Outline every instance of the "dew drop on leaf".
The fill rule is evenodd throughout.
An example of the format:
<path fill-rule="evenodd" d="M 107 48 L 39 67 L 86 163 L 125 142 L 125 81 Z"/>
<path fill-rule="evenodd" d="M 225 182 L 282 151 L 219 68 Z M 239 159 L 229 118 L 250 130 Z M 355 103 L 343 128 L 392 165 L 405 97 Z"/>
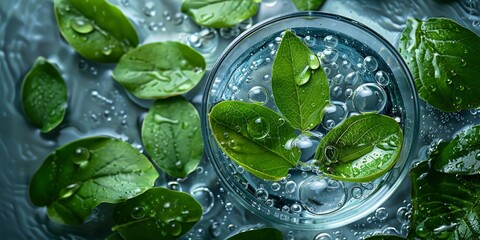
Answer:
<path fill-rule="evenodd" d="M 145 208 L 141 206 L 137 206 L 133 208 L 131 212 L 131 217 L 135 219 L 140 219 L 144 217 L 145 215 Z"/>
<path fill-rule="evenodd" d="M 74 31 L 81 34 L 87 34 L 93 31 L 94 29 L 93 25 L 90 22 L 82 20 L 83 19 L 75 19 L 71 21 L 71 26 Z"/>
<path fill-rule="evenodd" d="M 249 136 L 255 139 L 261 139 L 265 138 L 268 134 L 270 130 L 270 126 L 268 122 L 263 118 L 262 117 L 258 117 L 249 121 L 247 125 L 247 132 Z"/>

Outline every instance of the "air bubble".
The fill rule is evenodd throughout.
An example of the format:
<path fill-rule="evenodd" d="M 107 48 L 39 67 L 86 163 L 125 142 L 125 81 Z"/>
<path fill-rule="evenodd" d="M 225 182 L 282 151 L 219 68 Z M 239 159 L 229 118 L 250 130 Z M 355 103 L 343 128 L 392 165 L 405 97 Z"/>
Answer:
<path fill-rule="evenodd" d="M 296 183 L 293 181 L 288 181 L 285 185 L 285 192 L 287 193 L 291 193 L 295 192 L 297 184 L 296 186 Z"/>
<path fill-rule="evenodd" d="M 363 63 L 367 71 L 371 72 L 375 71 L 378 67 L 378 63 L 376 59 L 375 58 L 371 56 L 367 56 L 366 58 L 365 56 Z"/>
<path fill-rule="evenodd" d="M 386 104 L 387 99 L 385 91 L 377 85 L 372 83 L 367 83 L 362 85 L 361 85 L 355 90 L 353 94 L 353 98 L 352 102 L 354 106 L 358 111 L 363 113 L 368 112 L 378 112 L 382 111 Z"/>
<path fill-rule="evenodd" d="M 214 196 L 210 189 L 206 187 L 197 187 L 191 191 L 191 195 L 202 205 L 204 215 L 205 214 L 207 213 L 213 208 L 214 204 Z"/>
<path fill-rule="evenodd" d="M 337 60 L 338 56 L 338 51 L 334 49 L 331 49 L 327 48 L 321 52 L 319 56 L 321 61 L 325 64 L 329 64 L 334 62 Z"/>
<path fill-rule="evenodd" d="M 346 191 L 343 183 L 337 181 L 325 178 L 313 177 L 308 180 L 304 182 L 300 188 L 300 199 L 302 204 L 305 209 L 313 214 L 319 215 L 324 214 L 330 213 L 337 210 L 343 206 L 345 202 L 346 198 Z M 335 181 L 339 184 L 335 187 L 336 184 L 330 182 Z"/>
<path fill-rule="evenodd" d="M 274 181 L 271 185 L 272 192 L 273 191 L 279 191 L 281 187 L 281 185 L 279 183 L 275 182 Z"/>
<path fill-rule="evenodd" d="M 248 92 L 248 98 L 251 102 L 255 103 L 262 104 L 262 105 L 268 102 L 269 98 L 269 95 L 268 90 L 261 86 L 253 86 Z"/>
<path fill-rule="evenodd" d="M 381 70 L 375 73 L 375 79 L 378 84 L 382 86 L 387 86 L 389 84 L 390 80 L 389 75 L 385 72 Z"/>
<path fill-rule="evenodd" d="M 329 35 L 330 36 L 326 36 L 323 41 L 324 41 L 325 46 L 328 48 L 333 48 L 337 46 L 338 42 L 338 40 L 335 36 Z"/>

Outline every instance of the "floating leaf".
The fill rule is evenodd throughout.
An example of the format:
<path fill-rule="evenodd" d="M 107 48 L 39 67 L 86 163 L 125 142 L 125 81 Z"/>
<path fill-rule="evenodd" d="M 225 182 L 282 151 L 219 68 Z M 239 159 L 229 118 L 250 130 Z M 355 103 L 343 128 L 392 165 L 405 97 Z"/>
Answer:
<path fill-rule="evenodd" d="M 407 25 L 401 36 L 399 47 L 399 51 L 407 63 L 409 68 L 413 75 L 415 84 L 420 97 L 433 106 L 444 111 L 451 112 L 460 110 L 480 107 L 480 95 L 477 93 L 480 88 L 480 81 L 478 81 L 478 68 L 480 65 L 480 54 L 478 54 L 478 46 L 480 46 L 480 37 L 473 32 L 451 20 L 443 18 L 431 18 L 424 21 L 412 18 L 407 20 Z"/>
<path fill-rule="evenodd" d="M 202 78 L 205 72 L 206 63 L 204 58 L 196 51 L 188 46 L 178 42 L 158 42 L 144 45 L 132 50 L 123 56 L 113 72 L 113 77 L 117 81 L 138 98 L 151 99 L 165 98 L 178 95 L 185 93 L 195 87 Z"/>
<path fill-rule="evenodd" d="M 192 18 L 198 25 L 216 28 L 227 28 L 238 24 L 256 14 L 258 10 L 258 4 L 262 0 L 182 0 L 181 10 Z"/>
<path fill-rule="evenodd" d="M 183 178 L 191 172 L 195 170 L 201 160 L 203 152 L 203 144 L 199 116 L 196 108 L 182 97 L 177 97 L 155 101 L 145 118 L 142 128 L 142 139 L 146 150 L 156 165 L 172 177 Z"/>
<path fill-rule="evenodd" d="M 137 150 L 127 143 L 119 140 L 106 137 L 91 137 L 69 143 L 50 154 L 32 178 L 30 186 L 30 197 L 33 203 L 38 206 L 47 206 L 49 218 L 57 223 L 70 224 L 82 224 L 90 214 L 94 207 L 101 203 L 117 203 L 136 196 L 142 193 L 152 186 L 158 174 L 150 162 Z"/>
<path fill-rule="evenodd" d="M 220 147 L 233 161 L 242 166 L 248 171 L 258 177 L 269 180 L 278 180 L 287 175 L 289 169 L 295 167 L 300 155 L 298 149 L 287 146 L 287 141 L 296 138 L 293 128 L 279 115 L 275 112 L 263 106 L 259 105 L 236 101 L 224 101 L 214 106 L 209 115 L 209 121 L 215 138 Z"/>
<path fill-rule="evenodd" d="M 105 0 L 54 0 L 55 13 L 60 31 L 63 36 L 70 45 L 81 55 L 89 60 L 106 63 L 119 61 L 120 57 L 132 48 L 137 46 L 139 41 L 135 28 L 120 10 Z"/>
<path fill-rule="evenodd" d="M 327 175 L 334 179 L 347 181 L 362 182 L 373 180 L 377 178 L 389 170 L 396 162 L 402 149 L 403 137 L 402 131 L 399 124 L 393 119 L 387 116 L 374 113 L 361 114 L 348 118 L 342 123 L 329 131 L 320 143 L 317 149 L 315 159 L 318 159 L 320 169 Z"/>
<path fill-rule="evenodd" d="M 31 70 L 28 72 L 23 81 L 21 92 L 22 104 L 27 117 L 32 124 L 40 128 L 41 132 L 49 132 L 59 125 L 63 121 L 67 104 L 67 87 L 62 77 L 54 65 L 50 63 L 43 57 L 38 57 Z"/>
<path fill-rule="evenodd" d="M 202 207 L 193 197 L 188 194 L 161 188 L 152 188 L 141 195 L 122 203 L 116 205 L 113 215 L 113 219 L 118 225 L 111 229 L 116 232 L 124 239 L 164 239 L 162 240 L 176 239 L 188 232 L 202 217 Z"/>
<path fill-rule="evenodd" d="M 295 128 L 305 131 L 313 128 L 321 122 L 324 115 L 324 109 L 329 103 L 329 90 L 327 77 L 322 67 L 317 56 L 311 52 L 309 48 L 293 33 L 289 30 L 287 30 L 278 49 L 272 68 L 272 90 L 276 105 L 286 119 Z"/>

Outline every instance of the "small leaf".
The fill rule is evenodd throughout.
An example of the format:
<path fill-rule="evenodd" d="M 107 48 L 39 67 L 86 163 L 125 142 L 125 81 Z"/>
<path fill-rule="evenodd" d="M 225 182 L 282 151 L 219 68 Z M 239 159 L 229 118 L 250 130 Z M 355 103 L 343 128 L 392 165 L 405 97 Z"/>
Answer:
<path fill-rule="evenodd" d="M 63 121 L 67 104 L 67 88 L 63 79 L 55 66 L 42 57 L 38 57 L 30 71 L 28 72 L 23 81 L 21 92 L 22 103 L 26 116 L 33 125 L 40 128 L 41 132 L 45 133 L 49 132 L 59 125 Z"/>
<path fill-rule="evenodd" d="M 118 225 L 111 229 L 115 231 L 125 239 L 161 239 L 165 240 L 178 239 L 192 228 L 202 217 L 202 207 L 193 197 L 186 193 L 174 191 L 162 188 L 152 188 L 141 195 L 122 203 L 116 205 L 113 214 L 113 219 Z"/>
<path fill-rule="evenodd" d="M 202 157 L 203 151 L 203 144 L 199 116 L 196 108 L 182 97 L 176 97 L 167 99 L 155 101 L 145 118 L 142 128 L 142 139 L 146 150 L 156 165 L 172 177 L 179 178 L 183 178 L 196 169 Z"/>
<path fill-rule="evenodd" d="M 230 240 L 266 240 L 264 239 L 273 240 L 282 240 L 284 239 L 283 234 L 282 232 L 274 228 L 260 228 L 262 229 L 258 229 L 242 232 L 241 232 L 227 239 Z"/>
<path fill-rule="evenodd" d="M 328 132 L 319 145 L 317 149 L 315 159 L 319 160 L 320 169 L 327 175 L 334 179 L 355 182 L 363 182 L 373 180 L 377 178 L 389 170 L 396 162 L 402 149 L 403 137 L 402 131 L 399 124 L 393 119 L 387 116 L 374 113 L 361 114 L 348 118 L 342 123 Z"/>
<path fill-rule="evenodd" d="M 462 26 L 451 20 L 443 18 L 431 18 L 424 21 L 412 18 L 407 20 L 407 25 L 401 36 L 399 47 L 399 52 L 405 60 L 413 76 L 418 93 L 420 97 L 433 106 L 441 110 L 449 112 L 458 111 L 464 109 L 476 108 L 480 106 L 480 96 L 477 91 L 480 89 L 480 83 L 478 80 L 478 66 L 480 66 L 480 54 L 478 54 L 478 46 L 480 46 L 480 37 L 470 30 Z"/>
<path fill-rule="evenodd" d="M 278 180 L 287 175 L 289 169 L 295 167 L 300 155 L 299 149 L 295 148 L 288 150 L 286 147 L 287 141 L 296 137 L 294 130 L 289 124 L 284 121 L 282 117 L 275 112 L 263 106 L 259 105 L 236 101 L 225 101 L 214 106 L 209 115 L 209 122 L 215 138 L 220 147 L 233 161 L 242 166 L 248 171 L 258 177 L 269 180 Z"/>
<path fill-rule="evenodd" d="M 105 0 L 96 0 L 92 1 L 78 0 L 54 0 L 55 13 L 60 31 L 63 36 L 70 45 L 82 56 L 90 60 L 104 63 L 117 62 L 121 56 L 132 48 L 137 46 L 139 41 L 135 28 L 120 10 Z"/>
<path fill-rule="evenodd" d="M 132 50 L 123 56 L 113 72 L 113 77 L 117 81 L 138 98 L 151 99 L 165 98 L 183 94 L 195 87 L 202 78 L 205 72 L 206 63 L 202 55 L 188 46 L 178 42 L 158 42 L 144 45 Z"/>
<path fill-rule="evenodd" d="M 284 35 L 277 52 L 272 69 L 272 91 L 277 106 L 286 119 L 293 127 L 303 131 L 311 129 L 318 125 L 321 121 L 324 115 L 324 109 L 329 103 L 329 90 L 327 77 L 316 55 L 312 53 L 308 47 L 293 33 L 288 29 Z"/>
<path fill-rule="evenodd" d="M 234 26 L 255 15 L 258 10 L 258 4 L 262 0 L 182 0 L 181 11 L 191 17 L 198 25 L 216 28 L 225 28 Z"/>
<path fill-rule="evenodd" d="M 438 149 L 438 154 L 434 157 L 438 160 L 435 162 L 435 168 L 439 171 L 451 174 L 460 174 L 465 175 L 480 174 L 480 125 L 476 125 L 459 134 L 449 143 L 444 143 Z"/>
<path fill-rule="evenodd" d="M 90 214 L 94 207 L 101 203 L 117 203 L 136 196 L 145 191 L 152 186 L 158 174 L 150 162 L 139 152 L 129 144 L 119 140 L 106 137 L 91 137 L 69 143 L 59 148 L 48 156 L 33 177 L 30 184 L 30 198 L 35 206 L 47 206 L 49 218 L 55 222 L 66 224 L 82 224 Z"/>
<path fill-rule="evenodd" d="M 325 0 L 292 0 L 298 10 L 303 11 L 313 11 L 318 10 L 319 7 L 323 4 Z"/>
<path fill-rule="evenodd" d="M 425 161 L 410 170 L 410 173 L 413 185 L 412 196 L 413 207 L 412 218 L 412 223 L 408 238 L 413 239 L 478 239 L 480 236 L 480 208 L 478 204 L 480 201 L 480 175 L 470 176 L 457 176 L 438 172 L 431 168 L 429 162 Z"/>

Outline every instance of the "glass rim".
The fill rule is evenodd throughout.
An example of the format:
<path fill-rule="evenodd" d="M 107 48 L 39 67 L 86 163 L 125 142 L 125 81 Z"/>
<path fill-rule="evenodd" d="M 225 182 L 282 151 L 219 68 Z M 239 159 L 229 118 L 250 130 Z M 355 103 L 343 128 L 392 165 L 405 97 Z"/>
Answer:
<path fill-rule="evenodd" d="M 256 24 L 242 33 L 231 42 L 220 55 L 211 69 L 208 77 L 203 95 L 201 108 L 202 134 L 206 149 L 206 155 L 223 185 L 235 196 L 239 194 L 221 172 L 222 170 L 216 161 L 213 152 L 212 146 L 209 140 L 209 132 L 208 113 L 209 109 L 208 102 L 210 89 L 214 81 L 218 71 L 227 57 L 247 38 L 257 33 L 257 31 L 277 22 L 288 19 L 305 18 L 319 19 L 324 18 L 345 23 L 360 30 L 378 40 L 381 45 L 387 48 L 398 63 L 406 76 L 405 80 L 408 88 L 410 88 L 406 90 L 412 93 L 413 111 L 408 113 L 414 121 L 410 124 L 413 133 L 418 132 L 419 126 L 419 109 L 418 98 L 411 73 L 405 62 L 396 49 L 389 41 L 369 27 L 355 20 L 342 16 L 330 13 L 315 11 L 316 12 L 292 12 L 271 17 Z M 245 209 L 272 222 L 285 226 L 300 229 L 320 230 L 329 229 L 345 226 L 358 220 L 372 213 L 372 211 L 365 211 L 359 214 L 350 216 L 349 219 L 341 219 L 335 222 L 304 224 L 300 224 L 282 220 L 272 215 L 268 215 L 252 206 L 247 200 L 239 195 L 236 199 Z M 382 188 L 378 188 L 372 195 L 373 196 L 382 193 L 381 201 L 374 202 L 371 200 L 367 201 L 365 209 L 375 209 L 379 207 L 395 192 L 405 179 L 408 173 L 409 163 L 415 156 L 414 148 L 418 139 L 413 136 L 409 145 L 409 151 L 406 155 L 405 161 L 401 168 L 396 181 L 387 190 L 382 192 Z"/>

